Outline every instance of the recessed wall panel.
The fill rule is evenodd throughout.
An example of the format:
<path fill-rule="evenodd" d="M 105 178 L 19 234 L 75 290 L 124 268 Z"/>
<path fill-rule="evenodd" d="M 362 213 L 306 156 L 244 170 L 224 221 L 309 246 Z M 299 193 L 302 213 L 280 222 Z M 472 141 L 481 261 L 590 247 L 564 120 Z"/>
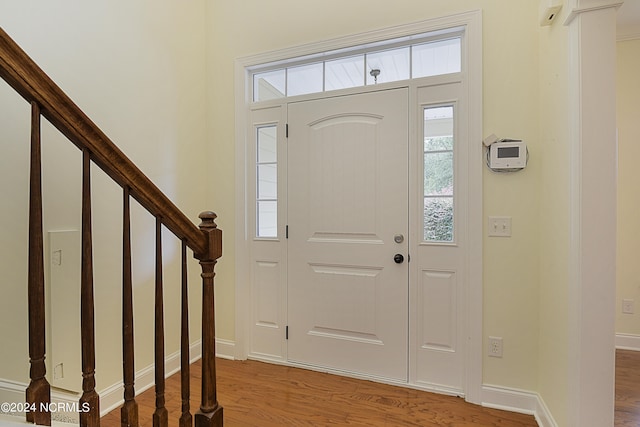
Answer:
<path fill-rule="evenodd" d="M 313 302 L 314 312 L 314 326 L 309 333 L 315 335 L 325 335 L 337 338 L 365 341 L 379 341 L 376 334 L 376 310 L 378 306 L 376 299 L 376 291 L 379 269 L 345 266 L 311 265 L 316 278 L 314 288 Z"/>
<path fill-rule="evenodd" d="M 380 118 L 374 116 L 350 115 L 338 115 L 309 125 L 310 139 L 307 162 L 309 175 L 308 186 L 308 204 L 310 235 L 330 233 L 333 237 L 344 235 L 344 239 L 352 239 L 362 235 L 365 240 L 369 240 L 377 231 L 377 211 L 376 207 L 379 189 L 377 148 Z"/>
<path fill-rule="evenodd" d="M 254 294 L 258 297 L 254 299 L 255 309 L 255 321 L 256 325 L 268 327 L 278 327 L 279 323 L 279 307 L 281 295 L 279 289 L 279 281 L 280 277 L 279 270 L 279 263 L 267 261 L 257 261 L 255 265 L 255 271 Z"/>
<path fill-rule="evenodd" d="M 454 272 L 424 270 L 421 279 L 422 306 L 420 312 L 422 319 L 422 347 L 437 350 L 456 351 L 456 277 Z"/>

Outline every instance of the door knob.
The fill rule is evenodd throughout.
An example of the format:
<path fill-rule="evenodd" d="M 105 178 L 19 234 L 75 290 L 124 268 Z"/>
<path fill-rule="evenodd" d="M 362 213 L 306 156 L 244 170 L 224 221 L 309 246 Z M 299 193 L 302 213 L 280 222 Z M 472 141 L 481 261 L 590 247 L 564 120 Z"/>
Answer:
<path fill-rule="evenodd" d="M 393 260 L 394 258 L 394 262 L 399 264 L 403 263 L 404 259 L 404 256 L 401 254 L 395 254 Z"/>

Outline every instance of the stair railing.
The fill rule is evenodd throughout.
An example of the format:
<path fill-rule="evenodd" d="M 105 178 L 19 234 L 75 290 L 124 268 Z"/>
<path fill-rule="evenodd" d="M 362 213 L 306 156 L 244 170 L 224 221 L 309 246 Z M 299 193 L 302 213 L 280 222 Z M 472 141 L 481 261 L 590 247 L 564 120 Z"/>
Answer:
<path fill-rule="evenodd" d="M 51 425 L 51 412 L 46 410 L 50 402 L 50 385 L 46 379 L 45 354 L 45 295 L 43 243 L 40 120 L 44 117 L 82 151 L 81 301 L 82 395 L 79 402 L 81 426 L 100 426 L 99 396 L 95 389 L 95 344 L 91 208 L 91 162 L 95 164 L 123 188 L 123 299 L 122 322 L 124 403 L 121 409 L 122 426 L 139 426 L 134 384 L 134 354 L 131 261 L 130 198 L 134 199 L 156 218 L 155 348 L 156 409 L 153 415 L 153 427 L 168 426 L 168 414 L 165 406 L 164 335 L 161 226 L 165 226 L 182 242 L 181 367 L 182 412 L 179 421 L 179 426 L 213 427 L 223 426 L 223 409 L 217 401 L 216 384 L 214 304 L 214 267 L 222 252 L 222 234 L 215 222 L 216 215 L 208 210 L 200 214 L 201 223 L 197 227 L 155 186 L 0 27 L 0 76 L 31 105 L 31 149 L 30 172 L 28 297 L 30 382 L 26 391 L 26 401 L 35 411 L 26 413 L 27 421 L 40 425 Z M 202 269 L 202 389 L 200 409 L 192 417 L 189 407 L 189 348 L 187 282 L 187 248 L 192 250 Z"/>

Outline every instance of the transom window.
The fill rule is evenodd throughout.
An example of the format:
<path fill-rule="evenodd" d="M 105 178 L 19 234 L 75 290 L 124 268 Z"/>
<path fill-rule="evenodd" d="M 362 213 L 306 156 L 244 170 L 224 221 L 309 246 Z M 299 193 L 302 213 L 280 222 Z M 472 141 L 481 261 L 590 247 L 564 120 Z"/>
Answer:
<path fill-rule="evenodd" d="M 253 102 L 257 102 L 314 93 L 371 85 L 388 82 L 461 72 L 461 41 L 462 33 L 459 28 L 446 31 L 402 38 L 393 40 L 300 58 L 294 58 L 283 63 L 262 65 L 252 70 Z"/>

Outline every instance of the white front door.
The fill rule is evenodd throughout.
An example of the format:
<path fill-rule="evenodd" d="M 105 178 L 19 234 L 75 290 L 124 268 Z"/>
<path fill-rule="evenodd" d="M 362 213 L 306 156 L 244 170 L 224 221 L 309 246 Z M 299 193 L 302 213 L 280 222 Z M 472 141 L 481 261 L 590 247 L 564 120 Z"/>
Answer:
<path fill-rule="evenodd" d="M 287 145 L 288 165 L 288 359 L 293 362 L 402 381 L 408 379 L 408 196 L 408 88 L 390 90 L 292 103 L 288 107 L 289 136 Z"/>

